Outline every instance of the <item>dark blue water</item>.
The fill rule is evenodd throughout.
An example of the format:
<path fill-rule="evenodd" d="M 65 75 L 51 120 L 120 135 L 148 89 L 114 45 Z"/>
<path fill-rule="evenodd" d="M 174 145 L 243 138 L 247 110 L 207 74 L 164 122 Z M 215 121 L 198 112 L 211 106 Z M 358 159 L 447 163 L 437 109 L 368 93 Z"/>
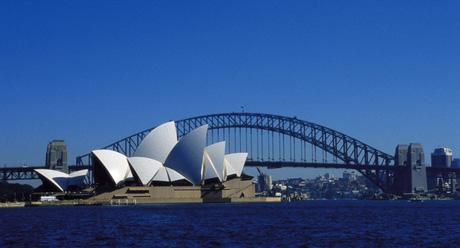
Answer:
<path fill-rule="evenodd" d="M 51 207 L 8 209 L 0 209 L 0 247 L 22 246 L 35 247 L 110 246 L 175 247 L 327 247 L 460 247 L 460 201 L 431 201 L 420 203 L 412 203 L 400 201 L 308 201 L 304 202 L 269 204 L 223 204 L 132 206 L 115 207 L 105 206 L 83 207 Z"/>

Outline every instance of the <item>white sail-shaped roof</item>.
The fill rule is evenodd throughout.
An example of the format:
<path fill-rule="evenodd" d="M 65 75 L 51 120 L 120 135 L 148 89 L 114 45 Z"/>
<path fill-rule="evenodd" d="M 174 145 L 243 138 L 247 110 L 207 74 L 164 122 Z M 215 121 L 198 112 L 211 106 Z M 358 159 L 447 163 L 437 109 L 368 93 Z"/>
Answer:
<path fill-rule="evenodd" d="M 204 165 L 202 179 L 205 180 L 209 179 L 218 178 L 220 182 L 221 181 L 216 170 L 215 169 L 211 159 L 207 154 L 205 151 L 204 158 Z"/>
<path fill-rule="evenodd" d="M 115 184 L 116 185 L 128 179 L 133 177 L 129 166 L 128 161 L 126 156 L 120 153 L 110 150 L 95 150 L 92 152 L 102 164 L 112 179 Z"/>
<path fill-rule="evenodd" d="M 194 185 L 198 185 L 201 183 L 202 175 L 203 159 L 203 155 L 204 149 L 206 145 L 206 138 L 208 127 L 208 125 L 204 125 L 194 130 L 193 130 L 181 138 L 166 159 L 165 166 L 175 170 L 185 177 Z"/>
<path fill-rule="evenodd" d="M 224 161 L 225 170 L 224 171 L 224 179 L 222 180 L 226 181 L 228 176 L 235 175 L 237 175 L 237 171 L 232 167 L 229 161 L 226 156 L 226 159 Z"/>
<path fill-rule="evenodd" d="M 205 154 L 204 175 L 204 179 L 218 178 L 220 182 L 221 181 L 222 181 L 224 177 L 224 165 L 225 147 L 225 143 L 224 141 L 222 142 L 216 143 L 206 147 L 205 150 Z"/>
<path fill-rule="evenodd" d="M 81 170 L 73 172 L 68 175 L 71 177 L 79 177 L 84 176 L 86 177 L 88 175 L 88 171 L 90 170 L 87 169 L 83 169 L 85 170 Z"/>
<path fill-rule="evenodd" d="M 76 186 L 83 187 L 85 184 L 85 180 L 88 175 L 89 171 L 88 169 L 83 169 L 85 170 L 81 170 L 73 172 L 69 174 L 69 178 L 66 181 L 66 185 L 67 189 L 69 186 Z"/>
<path fill-rule="evenodd" d="M 35 169 L 34 171 L 40 175 L 42 179 L 47 180 L 50 184 L 56 186 L 54 187 L 60 191 L 65 191 L 63 187 L 57 182 L 53 179 L 56 178 L 67 178 L 70 176 L 69 175 L 63 172 L 54 170 L 46 169 Z"/>
<path fill-rule="evenodd" d="M 152 181 L 155 182 L 170 182 L 166 168 L 167 167 L 161 167 L 157 172 L 153 178 Z"/>
<path fill-rule="evenodd" d="M 229 176 L 231 175 L 235 175 L 239 177 L 241 176 L 244 167 L 248 154 L 249 153 L 231 153 L 233 154 L 229 154 L 225 155 L 225 158 L 226 176 L 225 178 Z"/>
<path fill-rule="evenodd" d="M 154 176 L 163 165 L 158 161 L 154 160 L 150 158 L 142 157 L 129 157 L 128 160 L 129 164 L 131 167 L 133 174 L 133 176 L 145 186 L 147 186 L 150 182 Z"/>
<path fill-rule="evenodd" d="M 65 173 L 60 171 L 47 169 L 35 169 L 34 171 L 39 174 L 41 179 L 45 180 L 52 185 L 59 191 L 65 191 L 70 186 L 83 186 L 84 182 L 84 178 L 89 174 L 87 169 L 74 172 L 70 174 Z"/>
<path fill-rule="evenodd" d="M 133 155 L 135 157 L 147 157 L 158 161 L 164 164 L 168 155 L 177 143 L 177 133 L 174 121 L 172 121 L 161 125 L 152 130 L 142 141 L 137 148 Z"/>
<path fill-rule="evenodd" d="M 173 182 L 179 181 L 182 180 L 188 180 L 185 177 L 176 171 L 172 169 L 165 167 L 167 172 L 169 176 L 170 181 Z"/>

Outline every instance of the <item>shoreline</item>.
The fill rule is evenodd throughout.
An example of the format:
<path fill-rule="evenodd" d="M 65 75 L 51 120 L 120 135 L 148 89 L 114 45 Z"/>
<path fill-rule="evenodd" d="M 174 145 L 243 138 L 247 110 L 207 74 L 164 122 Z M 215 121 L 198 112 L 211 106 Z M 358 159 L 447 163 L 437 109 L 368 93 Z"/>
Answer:
<path fill-rule="evenodd" d="M 279 198 L 275 197 L 256 197 L 258 198 L 234 199 L 225 199 L 218 201 L 207 201 L 192 199 L 184 199 L 179 201 L 175 200 L 171 200 L 143 201 L 128 201 L 124 200 L 108 201 L 99 201 L 77 200 L 68 200 L 52 202 L 41 202 L 37 201 L 33 202 L 8 202 L 0 203 L 0 208 L 13 208 L 36 207 L 59 206 L 128 206 L 145 205 L 143 206 L 152 205 L 171 205 L 194 204 L 205 204 L 228 203 L 236 204 L 241 203 L 278 203 L 289 202 L 287 201 L 283 201 Z M 424 202 L 447 201 L 455 201 L 459 199 L 447 198 L 440 198 L 436 199 L 422 199 L 418 200 L 410 199 L 396 199 L 392 200 L 388 199 L 317 199 L 300 200 L 296 201 L 289 201 L 291 202 L 314 201 L 380 201 L 411 202 Z"/>

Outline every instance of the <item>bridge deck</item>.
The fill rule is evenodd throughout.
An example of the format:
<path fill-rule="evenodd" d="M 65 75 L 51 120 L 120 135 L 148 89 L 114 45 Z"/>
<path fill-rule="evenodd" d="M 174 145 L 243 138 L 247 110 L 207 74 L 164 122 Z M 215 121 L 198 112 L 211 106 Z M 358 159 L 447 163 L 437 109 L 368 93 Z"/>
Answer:
<path fill-rule="evenodd" d="M 247 161 L 245 166 L 250 167 L 265 167 L 269 169 L 288 168 L 319 168 L 340 169 L 365 170 L 395 171 L 396 170 L 403 169 L 403 167 L 397 166 L 373 165 L 367 165 L 335 163 L 321 163 L 299 162 L 291 162 L 285 161 L 281 162 L 271 161 Z M 0 168 L 0 178 L 4 180 L 24 180 L 39 179 L 33 169 L 45 169 L 45 166 L 23 167 L 6 167 Z M 460 175 L 460 168 L 449 168 L 427 167 L 427 173 L 435 174 L 438 173 L 455 173 Z M 74 166 L 69 166 L 69 171 L 75 171 L 85 169 L 92 170 L 91 166 L 85 165 Z"/>
<path fill-rule="evenodd" d="M 283 168 L 323 168 L 342 169 L 365 170 L 387 170 L 392 171 L 405 168 L 401 166 L 370 165 L 353 164 L 333 163 L 321 163 L 299 162 L 290 162 L 286 161 L 280 162 L 273 162 L 269 161 L 265 162 L 261 161 L 248 161 L 244 166 L 251 167 L 266 167 L 270 169 Z M 455 168 L 451 167 L 447 168 L 435 167 L 426 167 L 427 172 L 451 173 L 453 172 L 460 173 L 460 168 Z"/>

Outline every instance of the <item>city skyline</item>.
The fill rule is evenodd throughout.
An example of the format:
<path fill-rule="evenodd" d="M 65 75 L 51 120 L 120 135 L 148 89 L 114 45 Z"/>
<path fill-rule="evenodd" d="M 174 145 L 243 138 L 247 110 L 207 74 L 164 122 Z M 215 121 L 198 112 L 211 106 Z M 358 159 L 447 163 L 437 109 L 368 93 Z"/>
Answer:
<path fill-rule="evenodd" d="M 292 116 L 326 126 L 347 134 L 390 154 L 394 153 L 395 145 L 417 142 L 424 146 L 426 162 L 435 147 L 452 147 L 454 157 L 460 157 L 460 133 L 457 129 L 460 115 L 454 107 L 460 104 L 459 64 L 460 22 L 458 18 L 460 3 L 451 1 L 430 5 L 428 1 L 398 3 L 398 9 L 391 3 L 360 1 L 351 3 L 295 2 L 290 5 L 280 5 L 273 1 L 245 3 L 244 8 L 237 3 L 216 4 L 194 3 L 171 4 L 146 2 L 129 6 L 123 4 L 54 2 L 38 3 L 25 1 L 0 3 L 0 29 L 6 38 L 0 42 L 0 101 L 3 120 L 0 124 L 0 163 L 10 165 L 39 165 L 45 163 L 46 144 L 55 139 L 64 139 L 68 147 L 68 164 L 73 164 L 76 156 L 104 146 L 129 135 L 164 122 L 211 113 L 240 112 L 243 105 L 246 112 L 261 112 Z M 311 177 L 329 170 L 287 170 L 273 171 L 275 179 L 302 173 L 302 177 Z"/>

